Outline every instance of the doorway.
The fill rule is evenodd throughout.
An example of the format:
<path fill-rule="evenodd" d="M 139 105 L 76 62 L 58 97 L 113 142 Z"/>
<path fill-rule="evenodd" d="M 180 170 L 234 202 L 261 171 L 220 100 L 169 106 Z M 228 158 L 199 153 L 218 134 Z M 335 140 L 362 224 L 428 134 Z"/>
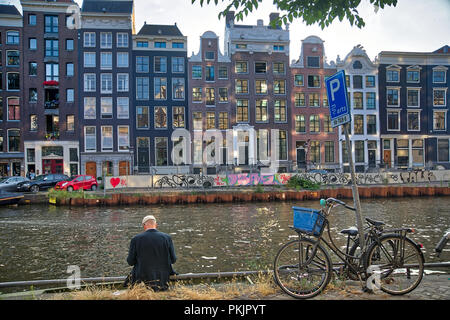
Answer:
<path fill-rule="evenodd" d="M 384 150 L 383 157 L 383 161 L 385 165 L 386 168 L 391 168 L 391 150 Z"/>
<path fill-rule="evenodd" d="M 85 167 L 86 176 L 87 175 L 91 175 L 89 176 L 97 177 L 97 171 L 96 162 L 86 162 Z"/>
<path fill-rule="evenodd" d="M 130 174 L 130 162 L 128 161 L 120 161 L 119 164 L 119 176 L 131 175 Z"/>
<path fill-rule="evenodd" d="M 43 173 L 44 174 L 63 174 L 63 159 L 43 159 L 42 163 Z"/>

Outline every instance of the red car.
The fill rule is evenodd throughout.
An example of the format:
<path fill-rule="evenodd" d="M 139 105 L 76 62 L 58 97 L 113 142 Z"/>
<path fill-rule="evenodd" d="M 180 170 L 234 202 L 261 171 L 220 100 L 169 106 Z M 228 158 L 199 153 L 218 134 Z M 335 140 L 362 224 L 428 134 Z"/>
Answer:
<path fill-rule="evenodd" d="M 68 191 L 72 191 L 81 189 L 94 191 L 97 189 L 98 185 L 96 178 L 89 175 L 78 175 L 70 178 L 70 180 L 66 181 L 61 181 L 56 184 L 55 189 L 58 190 L 62 190 L 66 189 Z"/>

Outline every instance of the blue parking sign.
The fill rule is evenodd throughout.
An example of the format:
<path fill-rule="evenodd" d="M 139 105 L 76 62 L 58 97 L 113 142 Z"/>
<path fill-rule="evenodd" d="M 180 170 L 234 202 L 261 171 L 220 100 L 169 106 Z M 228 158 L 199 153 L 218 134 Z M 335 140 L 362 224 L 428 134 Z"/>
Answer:
<path fill-rule="evenodd" d="M 333 128 L 341 125 L 351 121 L 350 108 L 347 97 L 347 91 L 345 77 L 345 72 L 342 70 L 331 76 L 325 79 L 325 83 L 327 91 L 328 100 L 330 111 L 330 115 L 331 125 Z"/>

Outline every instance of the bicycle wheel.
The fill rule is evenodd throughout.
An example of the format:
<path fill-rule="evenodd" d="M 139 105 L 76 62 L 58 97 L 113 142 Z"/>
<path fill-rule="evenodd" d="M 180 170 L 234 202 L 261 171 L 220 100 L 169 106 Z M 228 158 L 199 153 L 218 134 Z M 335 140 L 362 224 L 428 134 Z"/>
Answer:
<path fill-rule="evenodd" d="M 328 253 L 320 244 L 309 239 L 299 239 L 290 241 L 280 248 L 275 258 L 274 265 L 274 275 L 276 282 L 281 288 L 285 292 L 291 296 L 300 299 L 304 299 L 311 298 L 319 294 L 327 285 L 331 279 L 332 269 L 332 264 Z"/>
<path fill-rule="evenodd" d="M 369 281 L 375 280 L 375 285 L 379 285 L 381 290 L 392 295 L 402 295 L 410 292 L 416 288 L 422 280 L 424 268 L 424 258 L 421 251 L 415 242 L 410 239 L 397 234 L 388 234 L 381 237 L 379 242 L 372 243 L 368 250 L 366 265 L 367 271 L 370 267 L 372 274 L 368 280 Z"/>

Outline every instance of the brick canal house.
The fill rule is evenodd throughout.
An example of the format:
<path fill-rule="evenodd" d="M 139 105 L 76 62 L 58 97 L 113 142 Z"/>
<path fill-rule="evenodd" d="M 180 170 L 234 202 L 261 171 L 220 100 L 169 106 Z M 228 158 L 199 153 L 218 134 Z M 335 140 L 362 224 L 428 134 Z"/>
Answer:
<path fill-rule="evenodd" d="M 219 47 L 219 38 L 213 31 L 207 31 L 200 38 L 200 48 L 197 54 L 193 53 L 188 62 L 189 78 L 189 115 L 191 138 L 200 137 L 192 142 L 193 173 L 205 172 L 207 159 L 203 159 L 203 150 L 214 140 L 203 134 L 212 130 L 220 130 L 223 139 L 222 146 L 222 151 L 219 163 L 215 163 L 207 167 L 206 173 L 218 173 L 227 168 L 226 136 L 226 132 L 230 127 L 230 117 L 232 114 L 232 104 L 231 95 L 233 91 L 232 84 L 230 80 L 231 60 L 228 56 L 222 54 Z"/>
<path fill-rule="evenodd" d="M 176 25 L 154 25 L 145 23 L 138 33 L 133 38 L 133 69 L 136 89 L 132 96 L 134 105 L 136 109 L 136 120 L 135 129 L 137 152 L 137 172 L 147 174 L 157 174 L 186 173 L 190 171 L 187 160 L 176 166 L 172 161 L 172 150 L 179 141 L 172 141 L 171 136 L 175 129 L 189 129 L 189 122 L 187 118 L 189 114 L 186 90 L 188 81 L 186 69 L 187 65 L 187 38 L 181 32 Z M 185 143 L 191 143 L 186 139 Z"/>
<path fill-rule="evenodd" d="M 292 108 L 291 125 L 290 158 L 295 164 L 297 170 L 323 169 L 333 171 L 339 169 L 338 142 L 338 135 L 337 128 L 333 129 L 330 120 L 328 103 L 324 79 L 337 71 L 335 65 L 326 63 L 323 40 L 316 36 L 310 36 L 302 41 L 301 53 L 299 59 L 290 65 L 291 93 L 290 97 Z"/>
<path fill-rule="evenodd" d="M 80 148 L 80 161 L 83 174 L 93 175 L 98 177 L 104 175 L 127 175 L 133 173 L 134 161 L 134 110 L 131 97 L 134 92 L 134 76 L 132 72 L 132 35 L 134 31 L 134 6 L 133 1 L 110 1 L 84 0 L 81 10 L 81 28 L 78 33 L 79 39 L 79 62 Z"/>
<path fill-rule="evenodd" d="M 61 173 L 72 175 L 79 173 L 79 135 L 80 131 L 78 113 L 78 49 L 77 31 L 70 14 L 71 8 L 78 10 L 78 5 L 70 0 L 44 1 L 21 0 L 23 12 L 23 35 L 22 39 L 23 57 L 23 74 L 21 87 L 23 104 L 23 111 L 21 115 L 21 134 L 23 141 L 25 153 L 25 171 L 34 170 L 37 174 L 52 173 Z"/>
<path fill-rule="evenodd" d="M 23 144 L 21 136 L 23 132 L 21 122 L 23 110 L 23 101 L 21 91 L 23 84 L 23 59 L 22 44 L 23 40 L 22 31 L 22 17 L 20 13 L 14 5 L 2 5 L 0 7 L 0 176 L 12 176 L 25 174 Z"/>
<path fill-rule="evenodd" d="M 349 97 L 348 101 L 351 107 L 352 121 L 352 125 L 349 131 L 352 150 L 352 154 L 356 172 L 365 172 L 369 170 L 374 170 L 380 166 L 380 158 L 381 150 L 379 138 L 380 134 L 379 124 L 378 81 L 378 67 L 377 63 L 370 60 L 362 46 L 358 45 L 353 48 L 342 61 L 336 60 L 337 69 L 345 72 Z M 343 130 L 339 130 L 339 161 L 342 171 L 349 172 L 350 170 L 345 135 Z"/>
<path fill-rule="evenodd" d="M 225 38 L 225 54 L 231 58 L 231 71 L 230 75 L 231 89 L 230 97 L 231 101 L 230 127 L 233 131 L 233 151 L 235 171 L 248 172 L 274 163 L 270 161 L 270 156 L 276 156 L 280 173 L 290 169 L 290 164 L 288 156 L 290 108 L 289 61 L 289 30 L 278 26 L 264 25 L 263 20 L 258 20 L 256 25 L 240 25 L 234 23 L 234 12 L 230 12 L 226 17 Z M 279 147 L 276 155 L 272 154 L 272 134 L 275 134 L 274 139 Z M 278 13 L 271 13 L 270 22 L 278 17 Z M 271 129 L 279 130 L 273 133 Z"/>
<path fill-rule="evenodd" d="M 401 169 L 426 168 L 430 169 L 440 167 L 450 168 L 449 157 L 449 141 L 450 137 L 449 122 L 449 86 L 450 82 L 448 72 L 450 64 L 450 55 L 444 47 L 433 53 L 411 52 L 390 52 L 382 51 L 379 55 L 379 81 L 380 121 L 382 148 L 382 158 L 386 167 Z"/>

